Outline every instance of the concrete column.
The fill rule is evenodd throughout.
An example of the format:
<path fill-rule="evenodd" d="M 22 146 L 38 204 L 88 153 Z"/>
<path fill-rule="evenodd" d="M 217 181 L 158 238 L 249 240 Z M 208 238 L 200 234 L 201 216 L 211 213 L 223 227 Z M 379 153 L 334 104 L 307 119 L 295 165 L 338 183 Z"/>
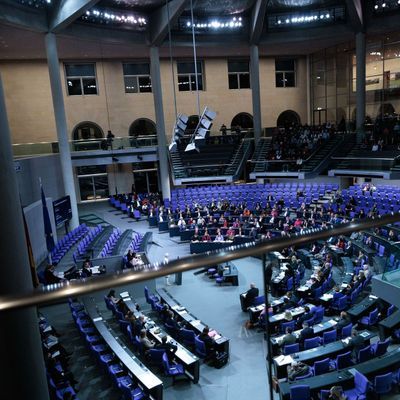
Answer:
<path fill-rule="evenodd" d="M 252 95 L 253 117 L 254 130 L 254 134 L 255 144 L 257 144 L 260 138 L 262 131 L 261 109 L 260 90 L 259 67 L 259 53 L 257 45 L 250 45 L 250 76 Z"/>
<path fill-rule="evenodd" d="M 49 71 L 54 114 L 56 125 L 63 182 L 66 195 L 70 196 L 72 212 L 72 219 L 70 222 L 70 228 L 73 229 L 79 225 L 79 219 L 73 173 L 69 143 L 68 138 L 68 132 L 62 88 L 62 84 L 60 74 L 60 68 L 57 50 L 56 36 L 52 33 L 48 33 L 45 37 L 46 52 Z"/>
<path fill-rule="evenodd" d="M 158 145 L 159 169 L 159 174 L 161 182 L 161 187 L 163 199 L 170 198 L 170 187 L 169 168 L 166 139 L 166 135 L 162 95 L 161 81 L 160 68 L 159 51 L 158 47 L 150 47 L 150 60 L 152 88 L 154 103 L 156 121 Z"/>
<path fill-rule="evenodd" d="M 365 33 L 359 31 L 356 35 L 356 120 L 357 140 L 361 141 L 364 133 L 365 113 L 365 99 L 366 87 L 365 83 L 366 79 L 366 50 Z"/>
<path fill-rule="evenodd" d="M 0 312 L 0 370 L 0 385 L 2 393 L 12 394 L 11 398 L 20 399 L 45 400 L 49 399 L 40 335 L 35 306 L 11 312 Z M 33 288 L 22 218 L 22 209 L 19 203 L 19 196 L 15 174 L 11 142 L 2 83 L 0 76 L 0 190 L 2 194 L 0 198 L 0 228 L 1 232 L 0 249 L 2 260 L 2 266 L 0 270 L 0 296 L 13 294 L 26 290 L 32 290 Z M 14 383 L 16 378 L 19 383 Z"/>
<path fill-rule="evenodd" d="M 307 124 L 311 126 L 312 121 L 311 110 L 312 109 L 311 104 L 311 64 L 310 57 L 311 56 L 307 55 L 306 62 L 306 71 L 307 75 L 306 79 L 307 89 Z"/>

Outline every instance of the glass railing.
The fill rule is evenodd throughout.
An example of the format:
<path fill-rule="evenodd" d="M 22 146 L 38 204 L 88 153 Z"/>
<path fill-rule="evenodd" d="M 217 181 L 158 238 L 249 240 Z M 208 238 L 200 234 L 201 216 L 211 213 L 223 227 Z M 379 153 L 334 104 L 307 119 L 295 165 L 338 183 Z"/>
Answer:
<path fill-rule="evenodd" d="M 71 152 L 82 151 L 116 150 L 120 150 L 128 148 L 137 148 L 157 146 L 157 135 L 145 135 L 147 136 L 129 137 L 116 137 L 110 142 L 103 138 L 88 139 L 86 140 L 83 139 L 79 140 L 70 141 L 70 148 Z M 18 157 L 34 155 L 54 154 L 59 153 L 59 149 L 58 142 L 40 142 L 38 143 L 29 143 L 13 144 L 13 151 L 14 157 Z"/>

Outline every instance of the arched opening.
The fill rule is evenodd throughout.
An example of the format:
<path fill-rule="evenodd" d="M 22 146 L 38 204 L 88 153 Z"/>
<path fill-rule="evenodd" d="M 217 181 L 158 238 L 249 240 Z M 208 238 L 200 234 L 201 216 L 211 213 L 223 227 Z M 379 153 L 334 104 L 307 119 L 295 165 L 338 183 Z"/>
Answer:
<path fill-rule="evenodd" d="M 188 121 L 187 126 L 185 132 L 185 134 L 192 134 L 196 128 L 199 122 L 199 116 L 197 115 L 191 115 L 188 117 Z"/>
<path fill-rule="evenodd" d="M 136 120 L 130 125 L 129 132 L 129 136 L 139 136 L 152 135 L 156 135 L 156 125 L 152 120 L 145 118 L 140 118 Z"/>
<path fill-rule="evenodd" d="M 72 135 L 73 140 L 83 140 L 103 138 L 104 137 L 104 133 L 101 127 L 95 123 L 90 121 L 84 121 L 75 126 L 73 130 Z"/>
<path fill-rule="evenodd" d="M 300 125 L 301 121 L 299 115 L 294 111 L 290 110 L 286 110 L 279 115 L 277 121 L 277 127 L 287 127 L 293 125 Z"/>
<path fill-rule="evenodd" d="M 253 124 L 253 116 L 248 113 L 242 112 L 234 116 L 231 122 L 231 127 L 236 127 L 238 126 L 243 129 L 252 129 L 254 125 Z"/>
<path fill-rule="evenodd" d="M 385 103 L 381 105 L 378 112 L 378 116 L 386 117 L 391 116 L 395 114 L 395 110 L 392 104 L 390 103 Z"/>

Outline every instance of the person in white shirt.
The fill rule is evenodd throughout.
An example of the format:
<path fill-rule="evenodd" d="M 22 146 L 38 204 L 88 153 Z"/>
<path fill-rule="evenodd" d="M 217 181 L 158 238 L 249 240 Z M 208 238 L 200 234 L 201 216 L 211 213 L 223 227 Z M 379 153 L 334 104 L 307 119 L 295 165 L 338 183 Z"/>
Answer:
<path fill-rule="evenodd" d="M 180 219 L 179 219 L 177 224 L 180 229 L 184 229 L 186 227 L 186 223 L 183 217 L 181 215 Z"/>
<path fill-rule="evenodd" d="M 217 234 L 214 240 L 214 242 L 224 242 L 224 238 L 222 234 L 221 233 L 220 229 L 218 229 L 217 232 Z"/>

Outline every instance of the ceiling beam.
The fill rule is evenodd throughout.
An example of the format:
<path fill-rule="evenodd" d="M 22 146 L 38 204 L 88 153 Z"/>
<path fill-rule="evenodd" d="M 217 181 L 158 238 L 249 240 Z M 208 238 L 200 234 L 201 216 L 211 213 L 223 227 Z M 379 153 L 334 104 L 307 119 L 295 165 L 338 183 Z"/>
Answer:
<path fill-rule="evenodd" d="M 251 24 L 250 29 L 249 41 L 251 45 L 258 44 L 262 35 L 263 31 L 264 22 L 266 14 L 266 10 L 268 2 L 268 0 L 256 0 L 252 10 Z"/>
<path fill-rule="evenodd" d="M 149 28 L 149 44 L 152 46 L 160 46 L 165 39 L 168 33 L 168 19 L 170 20 L 169 24 L 171 27 L 175 24 L 187 5 L 189 0 L 170 0 L 168 4 L 161 7 L 155 11 L 150 15 Z"/>
<path fill-rule="evenodd" d="M 349 21 L 354 31 L 359 32 L 364 30 L 364 23 L 365 25 L 364 16 L 362 2 L 361 0 L 346 0 L 346 2 L 347 12 L 349 17 Z"/>
<path fill-rule="evenodd" d="M 46 32 L 48 28 L 47 24 L 47 20 L 46 13 L 41 10 L 36 10 L 28 7 L 20 6 L 14 2 L 8 0 L 0 1 L 0 21 L 5 23 L 11 25 L 28 29 L 40 32 Z"/>
<path fill-rule="evenodd" d="M 49 22 L 49 31 L 55 33 L 56 33 L 65 28 L 72 23 L 81 16 L 88 10 L 97 4 L 100 0 L 60 0 Z"/>

